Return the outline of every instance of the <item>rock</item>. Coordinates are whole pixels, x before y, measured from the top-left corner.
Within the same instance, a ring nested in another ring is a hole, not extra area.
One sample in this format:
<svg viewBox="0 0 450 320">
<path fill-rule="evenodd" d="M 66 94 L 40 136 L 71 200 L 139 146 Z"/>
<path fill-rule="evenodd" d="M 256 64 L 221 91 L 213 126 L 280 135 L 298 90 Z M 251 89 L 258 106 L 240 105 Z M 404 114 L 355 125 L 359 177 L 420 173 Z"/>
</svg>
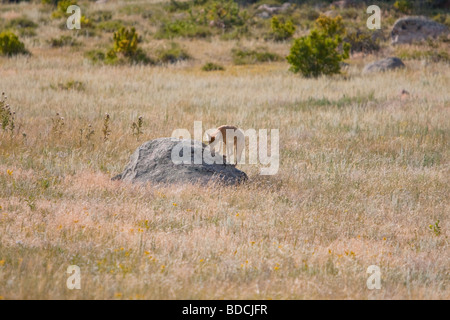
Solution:
<svg viewBox="0 0 450 320">
<path fill-rule="evenodd" d="M 153 184 L 194 183 L 206 184 L 210 182 L 218 182 L 228 185 L 237 184 L 248 179 L 247 175 L 230 164 L 215 164 L 213 159 L 217 159 L 223 163 L 225 163 L 225 157 L 219 154 L 211 154 L 208 147 L 205 153 L 206 145 L 200 142 L 188 139 L 164 138 L 149 141 L 141 145 L 132 155 L 129 162 L 122 173 L 111 179 L 133 182 L 149 182 Z M 185 155 L 186 159 L 190 159 L 189 164 L 181 163 L 177 164 L 172 161 L 172 154 L 176 155 L 183 156 L 183 150 L 189 150 L 191 154 Z M 194 154 L 205 155 L 200 158 L 202 164 L 194 164 Z"/>
<path fill-rule="evenodd" d="M 271 16 L 276 14 L 285 12 L 290 8 L 291 4 L 292 3 L 287 2 L 280 6 L 271 6 L 267 4 L 263 4 L 258 7 L 257 10 L 259 12 L 258 16 L 263 18 L 267 18 Z"/>
<path fill-rule="evenodd" d="M 405 66 L 403 62 L 399 58 L 395 57 L 391 57 L 384 59 L 377 61 L 376 61 L 365 66 L 363 70 L 363 73 L 368 73 L 384 71 L 391 70 L 398 68 L 404 68 Z"/>
<path fill-rule="evenodd" d="M 334 10 L 330 10 L 326 11 L 322 14 L 325 15 L 327 17 L 333 18 L 337 16 L 338 14 L 338 12 Z"/>
<path fill-rule="evenodd" d="M 396 44 L 411 43 L 415 41 L 421 41 L 431 37 L 431 38 L 435 38 L 441 35 L 448 34 L 448 28 L 444 25 L 434 21 L 422 16 L 411 16 L 398 19 L 395 23 L 392 29 L 391 34 L 391 43 Z"/>
<path fill-rule="evenodd" d="M 271 17 L 271 15 L 267 12 L 263 11 L 265 12 L 262 12 L 256 15 L 259 17 L 263 19 L 267 19 Z"/>
</svg>

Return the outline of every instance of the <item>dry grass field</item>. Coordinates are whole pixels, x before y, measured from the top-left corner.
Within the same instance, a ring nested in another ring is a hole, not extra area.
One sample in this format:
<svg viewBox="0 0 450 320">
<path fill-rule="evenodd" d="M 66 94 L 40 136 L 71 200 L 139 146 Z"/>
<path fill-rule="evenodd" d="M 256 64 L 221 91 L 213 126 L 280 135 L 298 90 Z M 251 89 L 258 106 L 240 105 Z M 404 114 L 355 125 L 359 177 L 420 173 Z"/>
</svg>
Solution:
<svg viewBox="0 0 450 320">
<path fill-rule="evenodd" d="M 450 67 L 448 63 L 405 60 L 406 69 L 370 75 L 360 74 L 364 64 L 385 56 L 394 55 L 397 49 L 386 44 L 378 54 L 351 57 L 344 75 L 307 79 L 288 71 L 289 65 L 285 61 L 237 66 L 231 62 L 230 50 L 237 45 L 252 47 L 264 45 L 283 56 L 289 53 L 289 42 L 268 43 L 261 39 L 223 40 L 217 37 L 210 39 L 176 39 L 190 53 L 192 59 L 174 64 L 157 66 L 92 64 L 83 53 L 90 48 L 110 44 L 111 34 L 101 34 L 93 38 L 80 37 L 81 47 L 51 48 L 45 40 L 73 31 L 58 29 L 57 23 L 51 22 L 37 28 L 38 37 L 22 38 L 32 56 L 0 57 L 0 91 L 4 91 L 15 114 L 14 133 L 0 129 L 0 299 L 449 299 L 450 125 Z M 146 140 L 169 136 L 177 127 L 193 131 L 194 121 L 203 121 L 204 130 L 228 123 L 245 128 L 280 130 L 280 170 L 275 176 L 260 176 L 258 165 L 239 165 L 249 176 L 249 182 L 235 187 L 210 187 L 186 185 L 159 187 L 111 181 L 111 177 L 122 170 L 132 152 Z M 48 14 L 36 2 L 16 5 L 1 5 L 0 17 L 7 19 L 27 13 L 35 21 Z M 81 290 L 69 290 L 66 286 L 68 265 L 78 265 L 81 269 Z M 366 285 L 369 265 L 378 265 L 381 271 L 381 290 L 369 290 Z M 121 1 L 111 1 L 104 6 L 126 19 L 136 20 L 142 25 L 141 18 L 119 12 Z M 144 120 L 143 134 L 137 142 L 130 126 L 140 115 Z M 200 67 L 209 60 L 225 65 L 225 71 L 203 72 Z M 167 41 L 147 37 L 142 46 L 146 50 L 167 45 Z M 105 112 L 111 115 L 109 139 L 104 142 L 102 130 Z M 401 89 L 409 90 L 411 96 L 401 100 Z M 403 46 L 403 50 L 423 50 L 421 46 Z M 82 85 L 67 89 L 67 84 L 76 81 Z"/>
</svg>

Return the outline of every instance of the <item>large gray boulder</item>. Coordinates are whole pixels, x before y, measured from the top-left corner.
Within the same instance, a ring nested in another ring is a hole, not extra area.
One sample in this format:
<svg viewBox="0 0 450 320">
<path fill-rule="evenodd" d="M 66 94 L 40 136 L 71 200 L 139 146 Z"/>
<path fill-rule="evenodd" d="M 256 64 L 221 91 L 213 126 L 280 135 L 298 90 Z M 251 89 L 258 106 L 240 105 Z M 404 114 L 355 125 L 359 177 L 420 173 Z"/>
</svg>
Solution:
<svg viewBox="0 0 450 320">
<path fill-rule="evenodd" d="M 113 180 L 120 180 L 132 182 L 149 182 L 153 184 L 198 183 L 205 185 L 209 183 L 218 183 L 227 185 L 240 183 L 248 179 L 246 174 L 229 164 L 225 164 L 225 157 L 210 151 L 205 144 L 197 141 L 188 139 L 166 138 L 161 138 L 149 141 L 143 144 L 132 154 L 129 162 L 122 173 L 114 177 Z M 195 165 L 194 160 L 201 163 Z"/>
<path fill-rule="evenodd" d="M 391 70 L 399 68 L 404 68 L 405 66 L 401 59 L 400 59 L 396 57 L 390 57 L 384 59 L 373 62 L 369 64 L 364 67 L 363 72 L 365 75 L 366 73 L 381 72 Z"/>
<path fill-rule="evenodd" d="M 429 38 L 436 38 L 441 35 L 445 35 L 448 34 L 448 28 L 444 25 L 434 21 L 422 16 L 409 16 L 397 20 L 394 25 L 391 32 L 391 44 L 397 44 L 412 43 L 412 42 L 425 40 Z"/>
</svg>

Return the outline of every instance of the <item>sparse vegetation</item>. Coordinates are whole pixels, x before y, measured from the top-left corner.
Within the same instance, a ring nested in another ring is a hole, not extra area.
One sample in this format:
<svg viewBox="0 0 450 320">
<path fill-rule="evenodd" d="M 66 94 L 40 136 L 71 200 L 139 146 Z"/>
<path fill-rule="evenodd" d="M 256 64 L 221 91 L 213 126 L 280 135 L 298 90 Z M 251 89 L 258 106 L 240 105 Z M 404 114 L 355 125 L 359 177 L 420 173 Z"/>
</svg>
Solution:
<svg viewBox="0 0 450 320">
<path fill-rule="evenodd" d="M 205 71 L 222 71 L 226 69 L 221 65 L 211 62 L 209 62 L 204 65 L 203 64 L 202 70 Z"/>
<path fill-rule="evenodd" d="M 20 41 L 18 37 L 13 33 L 8 31 L 5 31 L 0 33 L 0 55 L 12 56 L 20 54 L 29 54 L 29 52 L 25 47 L 24 43 Z"/>
<path fill-rule="evenodd" d="M 140 41 L 140 38 L 135 28 L 128 29 L 122 26 L 118 31 L 114 32 L 113 39 L 113 47 L 105 53 L 100 50 L 93 50 L 86 52 L 85 56 L 92 60 L 94 63 L 103 62 L 107 64 L 152 64 L 153 62 L 142 49 L 137 46 Z"/>
<path fill-rule="evenodd" d="M 292 20 L 289 19 L 285 22 L 281 20 L 276 16 L 274 16 L 271 20 L 271 33 L 269 34 L 269 38 L 271 38 L 275 40 L 276 41 L 283 41 L 292 38 L 295 32 L 296 28 L 293 23 Z"/>
<path fill-rule="evenodd" d="M 24 16 L 25 17 L 15 18 L 11 19 L 5 26 L 5 29 L 10 29 L 18 32 L 20 36 L 25 37 L 29 37 L 37 35 L 35 30 L 36 30 L 38 26 L 34 21 Z"/>
<path fill-rule="evenodd" d="M 272 62 L 281 60 L 281 57 L 275 53 L 270 52 L 264 47 L 260 47 L 255 49 L 250 49 L 244 48 L 240 49 L 236 48 L 232 49 L 232 55 L 234 64 L 239 65 L 252 64 L 268 62 Z"/>
<path fill-rule="evenodd" d="M 184 49 L 178 44 L 174 42 L 171 42 L 169 48 L 160 48 L 157 52 L 157 57 L 156 61 L 161 64 L 174 63 L 181 61 L 186 60 L 190 58 L 190 56 L 185 49 Z"/>
<path fill-rule="evenodd" d="M 398 0 L 394 3 L 393 7 L 399 11 L 399 12 L 404 13 L 406 14 L 411 12 L 412 6 L 413 8 L 411 1 L 407 0 Z"/>
<path fill-rule="evenodd" d="M 368 32 L 363 32 L 358 30 L 351 32 L 347 32 L 344 41 L 350 45 L 350 53 L 354 53 L 358 52 L 369 53 L 375 52 L 380 50 L 380 46 L 378 42 L 374 39 L 372 34 Z"/>
<path fill-rule="evenodd" d="M 82 44 L 77 40 L 75 39 L 71 36 L 67 35 L 63 35 L 58 38 L 53 38 L 48 41 L 51 47 L 63 47 L 67 46 L 74 47 L 79 46 Z"/>
</svg>

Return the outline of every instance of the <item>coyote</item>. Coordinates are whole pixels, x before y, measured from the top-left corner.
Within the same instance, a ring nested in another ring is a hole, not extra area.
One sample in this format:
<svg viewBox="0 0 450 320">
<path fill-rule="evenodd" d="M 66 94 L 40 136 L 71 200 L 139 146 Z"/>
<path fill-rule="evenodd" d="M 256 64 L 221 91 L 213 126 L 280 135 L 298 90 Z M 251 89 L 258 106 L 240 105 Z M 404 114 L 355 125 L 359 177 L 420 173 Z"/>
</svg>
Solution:
<svg viewBox="0 0 450 320">
<path fill-rule="evenodd" d="M 211 135 L 207 134 L 209 139 L 209 145 L 214 148 L 216 144 L 222 142 L 226 147 L 226 155 L 225 157 L 227 160 L 232 153 L 234 156 L 234 165 L 235 167 L 240 160 L 245 144 L 245 136 L 243 131 L 235 126 L 229 125 L 224 125 L 217 128 L 217 130 L 213 133 Z M 227 133 L 230 140 L 234 136 L 234 141 L 232 145 L 227 143 Z M 223 149 L 223 144 L 221 147 L 221 152 Z"/>
</svg>

